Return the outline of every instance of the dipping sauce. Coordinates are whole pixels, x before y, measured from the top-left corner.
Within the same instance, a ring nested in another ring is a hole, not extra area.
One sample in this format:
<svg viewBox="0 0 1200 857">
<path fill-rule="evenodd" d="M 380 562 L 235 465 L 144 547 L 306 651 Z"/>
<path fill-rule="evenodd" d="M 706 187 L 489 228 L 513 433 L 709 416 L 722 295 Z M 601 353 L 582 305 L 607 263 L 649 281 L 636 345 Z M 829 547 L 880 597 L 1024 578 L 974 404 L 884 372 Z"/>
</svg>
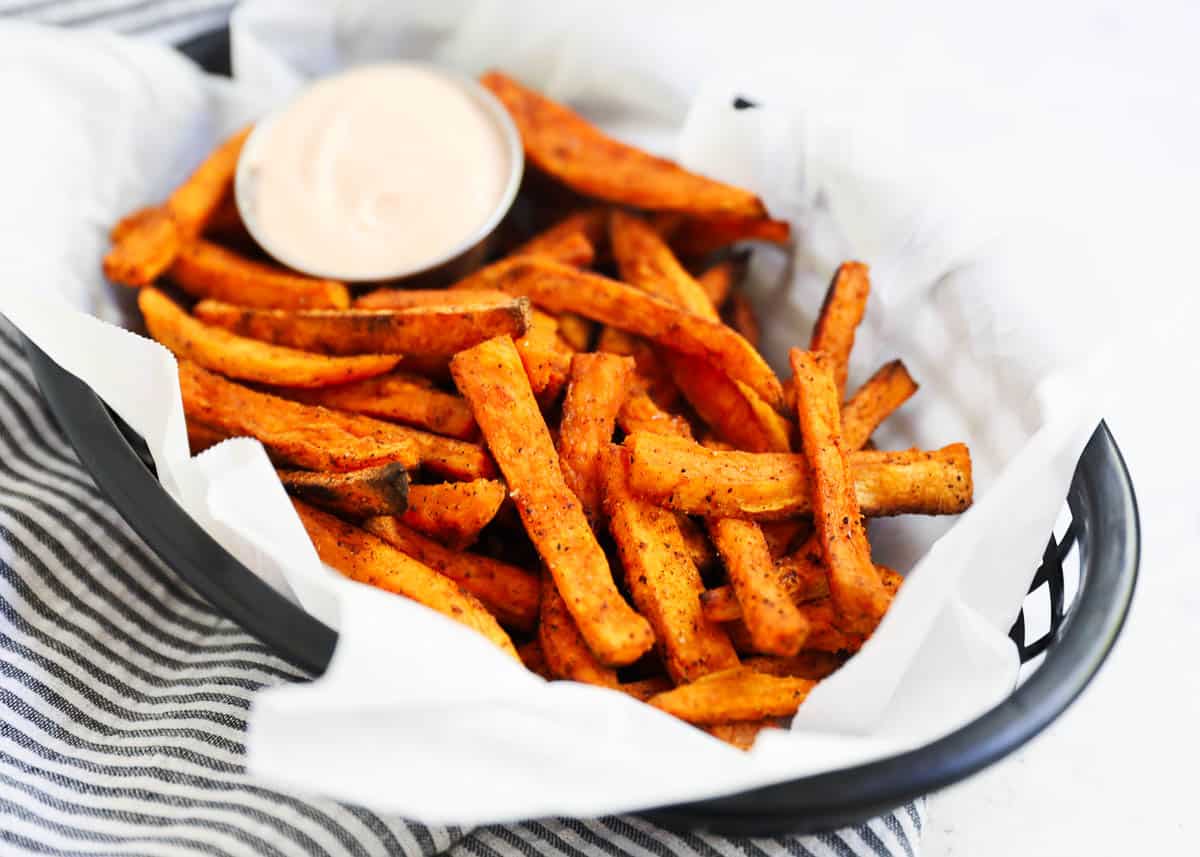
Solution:
<svg viewBox="0 0 1200 857">
<path fill-rule="evenodd" d="M 348 280 L 389 279 L 428 269 L 468 249 L 494 226 L 511 200 L 520 177 L 520 149 L 503 108 L 489 105 L 482 87 L 415 63 L 364 66 L 320 81 L 255 129 L 240 158 L 237 182 L 237 203 L 248 228 L 264 249 L 286 265 L 309 274 Z"/>
</svg>

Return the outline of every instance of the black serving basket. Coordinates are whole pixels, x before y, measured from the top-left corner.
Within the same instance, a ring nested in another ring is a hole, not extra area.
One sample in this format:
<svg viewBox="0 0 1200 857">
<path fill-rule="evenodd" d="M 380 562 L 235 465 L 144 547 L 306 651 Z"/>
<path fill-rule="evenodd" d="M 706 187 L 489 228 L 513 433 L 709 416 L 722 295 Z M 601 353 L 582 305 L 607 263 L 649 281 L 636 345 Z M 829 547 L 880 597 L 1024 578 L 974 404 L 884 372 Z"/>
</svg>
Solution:
<svg viewBox="0 0 1200 857">
<path fill-rule="evenodd" d="M 738 835 L 816 832 L 857 823 L 969 776 L 1020 747 L 1060 715 L 1091 680 L 1115 643 L 1130 605 L 1137 577 L 1140 537 L 1138 513 L 1131 480 L 1113 436 L 1101 422 L 1079 460 L 1068 495 L 1069 521 L 1057 536 L 1051 536 L 1024 607 L 1011 632 L 1024 664 L 1021 683 L 999 705 L 951 734 L 918 749 L 875 762 L 708 800 L 648 809 L 642 815 L 670 828 Z M 65 371 L 29 342 L 26 349 L 39 384 L 57 420 L 97 483 L 132 527 L 158 555 L 219 610 L 291 662 L 317 676 L 328 666 L 338 634 L 271 588 L 206 533 L 160 486 L 146 444 L 85 384 Z M 180 49 L 211 72 L 229 73 L 229 36 L 223 29 L 190 41 Z M 1029 615 L 1040 614 L 1046 627 L 1030 631 Z"/>
</svg>

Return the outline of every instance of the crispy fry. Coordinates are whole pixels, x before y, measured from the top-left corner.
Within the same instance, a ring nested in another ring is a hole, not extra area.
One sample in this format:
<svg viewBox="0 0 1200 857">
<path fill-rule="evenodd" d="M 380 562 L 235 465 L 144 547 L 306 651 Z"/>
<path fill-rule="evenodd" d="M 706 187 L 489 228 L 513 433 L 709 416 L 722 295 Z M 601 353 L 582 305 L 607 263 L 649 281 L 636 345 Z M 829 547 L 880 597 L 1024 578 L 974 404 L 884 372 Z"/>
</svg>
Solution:
<svg viewBox="0 0 1200 857">
<path fill-rule="evenodd" d="M 569 311 L 650 339 L 667 348 L 700 357 L 722 367 L 730 376 L 747 384 L 774 408 L 782 403 L 782 389 L 779 381 L 760 355 L 743 339 L 727 327 L 686 313 L 674 306 L 627 285 L 539 258 L 517 258 L 503 264 L 507 266 L 494 285 L 510 294 L 527 296 L 535 303 L 557 312 Z"/>
<path fill-rule="evenodd" d="M 757 721 L 745 721 L 714 724 L 702 727 L 707 732 L 714 737 L 742 750 L 747 750 L 751 749 L 759 733 L 765 728 L 782 728 L 784 721 L 778 718 L 769 718 Z"/>
<path fill-rule="evenodd" d="M 189 238 L 197 236 L 202 232 L 232 186 L 239 156 L 253 126 L 247 126 L 224 141 L 207 156 L 184 183 L 174 190 L 166 202 L 166 208 L 178 226 L 182 235 Z"/>
<path fill-rule="evenodd" d="M 711 304 L 719 310 L 726 302 L 732 290 L 741 280 L 744 276 L 747 260 L 745 256 L 735 256 L 716 263 L 707 269 L 696 278 L 708 297 Z"/>
<path fill-rule="evenodd" d="M 190 451 L 193 457 L 227 439 L 228 435 L 216 429 L 206 426 L 190 418 L 186 420 L 186 425 Z"/>
<path fill-rule="evenodd" d="M 511 640 L 495 619 L 478 600 L 453 581 L 391 546 L 378 537 L 293 498 L 293 504 L 322 561 L 350 579 L 410 598 L 478 632 L 514 658 L 518 657 Z"/>
<path fill-rule="evenodd" d="M 139 210 L 121 220 L 111 231 L 113 246 L 103 259 L 103 272 L 110 281 L 136 287 L 148 286 L 170 267 L 179 251 L 180 239 L 178 228 L 165 209 L 156 206 Z"/>
<path fill-rule="evenodd" d="M 614 257 L 617 262 L 622 280 L 691 313 L 715 322 L 719 320 L 717 312 L 704 289 L 680 264 L 666 243 L 650 225 L 640 218 L 620 211 L 613 211 L 610 221 L 610 236 Z"/>
<path fill-rule="evenodd" d="M 563 474 L 567 485 L 579 500 L 589 520 L 595 521 L 599 514 L 602 496 L 600 481 L 600 458 L 612 440 L 616 418 L 633 366 L 632 359 L 604 353 L 578 354 L 572 359 L 570 381 L 563 405 L 558 448 Z"/>
<path fill-rule="evenodd" d="M 757 650 L 778 655 L 794 655 L 800 650 L 809 631 L 808 623 L 779 582 L 775 567 L 762 532 L 754 522 L 730 518 L 708 520 L 709 533 L 723 561 L 732 586 L 742 610 L 743 617 Z"/>
<path fill-rule="evenodd" d="M 843 440 L 846 450 L 851 451 L 863 448 L 876 428 L 918 390 L 918 386 L 909 374 L 902 361 L 894 360 L 881 367 L 851 398 L 842 408 Z"/>
<path fill-rule="evenodd" d="M 736 654 L 720 627 L 705 620 L 700 609 L 699 598 L 703 585 L 698 570 L 691 560 L 674 514 L 635 497 L 628 490 L 624 449 L 612 445 L 604 459 L 605 508 L 625 573 L 626 583 L 639 610 L 652 624 L 661 656 L 669 674 L 677 681 L 689 681 L 711 672 L 736 665 Z"/>
<path fill-rule="evenodd" d="M 671 377 L 667 365 L 653 346 L 644 340 L 626 332 L 612 327 L 604 327 L 601 332 L 596 350 L 601 352 L 632 357 L 636 368 L 636 376 L 631 382 L 632 387 L 645 391 L 659 407 L 672 407 L 679 400 L 679 391 Z"/>
<path fill-rule="evenodd" d="M 864 315 L 870 289 L 869 266 L 859 262 L 846 262 L 838 268 L 825 296 L 810 344 L 810 351 L 822 351 L 830 356 L 839 400 L 844 400 L 850 354 L 854 343 L 856 330 Z"/>
<path fill-rule="evenodd" d="M 689 556 L 696 567 L 701 571 L 708 569 L 716 562 L 717 556 L 715 549 L 705 533 L 704 528 L 687 515 L 675 513 L 677 523 Z"/>
<path fill-rule="evenodd" d="M 616 670 L 599 663 L 588 647 L 557 588 L 551 575 L 544 574 L 542 583 L 540 617 L 538 628 L 538 638 L 549 670 L 554 677 L 613 688 L 619 686 Z"/>
<path fill-rule="evenodd" d="M 230 436 L 251 436 L 260 439 L 274 460 L 314 470 L 342 472 L 395 461 L 410 469 L 421 466 L 454 478 L 474 479 L 493 475 L 496 469 L 481 447 L 360 416 L 301 404 L 258 392 L 225 380 L 187 361 L 180 361 L 179 372 L 186 417 Z"/>
<path fill-rule="evenodd" d="M 745 660 L 744 665 L 759 672 L 771 675 L 796 677 L 819 681 L 829 676 L 843 665 L 845 660 L 833 653 L 822 651 L 806 651 L 790 657 L 766 656 L 752 657 Z"/>
<path fill-rule="evenodd" d="M 139 292 L 138 303 L 150 335 L 181 358 L 192 361 L 205 368 L 235 379 L 293 387 L 320 387 L 354 381 L 383 373 L 395 367 L 401 358 L 397 355 L 363 355 L 351 357 L 332 357 L 314 354 L 245 338 L 205 324 L 192 317 L 156 288 L 146 287 Z"/>
<path fill-rule="evenodd" d="M 363 518 L 381 515 L 398 515 L 405 511 L 407 505 L 408 473 L 401 464 L 391 463 L 340 473 L 329 473 L 287 470 L 278 471 L 279 477 L 288 493 L 306 502 L 345 516 Z"/>
<path fill-rule="evenodd" d="M 521 336 L 531 323 L 529 302 L 518 299 L 501 306 L 416 307 L 402 310 L 321 309 L 292 311 L 243 308 L 210 300 L 201 301 L 193 310 L 198 317 L 243 336 L 320 353 L 347 355 L 364 353 L 441 355 L 454 353 L 495 336 L 506 335 Z"/>
<path fill-rule="evenodd" d="M 420 307 L 493 306 L 507 305 L 512 301 L 512 297 L 495 289 L 485 289 L 452 291 L 444 289 L 423 289 L 379 288 L 354 299 L 353 306 L 357 309 L 408 309 Z"/>
<path fill-rule="evenodd" d="M 666 234 L 672 247 L 681 257 L 701 258 L 741 241 L 760 241 L 783 245 L 790 241 L 790 226 L 787 222 L 765 218 L 683 218 Z"/>
<path fill-rule="evenodd" d="M 464 440 L 474 440 L 478 433 L 470 409 L 460 397 L 434 389 L 427 379 L 401 371 L 368 379 L 311 390 L 280 390 L 277 394 L 300 402 L 363 414 L 425 429 L 437 434 Z M 337 360 L 356 360 L 364 358 L 333 358 L 311 355 L 314 359 Z"/>
<path fill-rule="evenodd" d="M 796 380 L 798 414 L 804 451 L 810 464 L 814 526 L 826 560 L 831 596 L 842 617 L 843 628 L 868 634 L 882 617 L 888 606 L 888 599 L 871 562 L 869 546 L 859 507 L 848 456 L 841 438 L 840 398 L 834 377 L 832 361 L 824 352 L 807 352 L 791 349 L 790 360 Z"/>
<path fill-rule="evenodd" d="M 578 267 L 587 267 L 595 260 L 595 247 L 604 241 L 609 213 L 607 208 L 600 206 L 573 212 L 514 250 L 511 256 L 542 256 Z"/>
<path fill-rule="evenodd" d="M 733 380 L 707 361 L 675 354 L 664 355 L 674 381 L 689 404 L 720 438 L 742 449 L 754 452 L 788 452 L 791 448 L 791 437 L 795 430 L 793 425 L 765 402 L 743 382 Z"/>
<path fill-rule="evenodd" d="M 811 521 L 806 518 L 793 518 L 782 520 L 761 522 L 760 526 L 772 557 L 778 560 L 790 553 L 792 549 L 809 536 L 812 530 Z"/>
<path fill-rule="evenodd" d="M 684 417 L 665 411 L 658 406 L 649 394 L 632 389 L 625 399 L 618 413 L 617 422 L 623 432 L 630 434 L 640 431 L 673 435 L 691 439 L 692 435 L 691 426 Z"/>
<path fill-rule="evenodd" d="M 738 666 L 705 676 L 690 684 L 684 685 L 651 698 L 648 703 L 687 722 L 702 725 L 712 725 L 734 721 L 755 721 L 770 717 L 785 717 L 793 715 L 816 683 L 807 679 L 763 674 L 748 667 Z"/>
<path fill-rule="evenodd" d="M 364 528 L 400 551 L 459 584 L 463 589 L 472 594 L 503 624 L 526 631 L 532 629 L 538 616 L 539 588 L 538 576 L 519 567 L 488 557 L 451 549 L 406 527 L 393 516 L 371 517 L 363 523 Z"/>
<path fill-rule="evenodd" d="M 837 613 L 830 599 L 826 598 L 804 604 L 800 608 L 809 622 L 810 632 L 805 644 L 805 652 L 824 652 L 842 656 L 857 652 L 866 640 L 864 635 L 844 631 L 836 626 Z M 739 655 L 747 657 L 762 656 L 756 649 L 745 624 L 739 619 L 722 624 Z"/>
<path fill-rule="evenodd" d="M 494 70 L 483 76 L 480 81 L 499 98 L 512 116 L 521 134 L 527 156 L 534 165 L 570 187 L 589 196 L 652 210 L 675 210 L 701 215 L 764 217 L 765 209 L 761 201 L 749 192 L 690 173 L 674 163 L 613 140 L 576 114 Z"/>
<path fill-rule="evenodd" d="M 554 677 L 549 668 L 539 640 L 536 638 L 517 647 L 518 654 L 522 662 L 528 670 L 545 679 L 549 680 Z"/>
<path fill-rule="evenodd" d="M 644 702 L 656 695 L 672 689 L 675 684 L 665 676 L 659 676 L 625 683 L 619 685 L 619 690 Z"/>
<path fill-rule="evenodd" d="M 526 333 L 514 341 L 532 390 L 540 402 L 546 404 L 555 401 L 565 385 L 569 376 L 572 353 L 558 337 L 558 321 L 548 314 L 535 310 L 532 315 L 531 323 Z"/>
<path fill-rule="evenodd" d="M 684 513 L 713 517 L 745 517 L 761 520 L 778 520 L 811 513 L 810 471 L 804 455 L 710 450 L 685 439 L 639 431 L 628 436 L 623 443 L 631 454 L 630 480 L 634 492 Z M 874 517 L 908 514 L 944 515 L 960 513 L 970 506 L 972 495 L 970 455 L 964 444 L 953 444 L 936 451 L 909 450 L 896 452 L 860 451 L 849 455 L 856 495 L 863 514 Z"/>
<path fill-rule="evenodd" d="M 339 281 L 310 277 L 273 265 L 248 259 L 217 244 L 198 238 L 181 244 L 167 275 L 180 289 L 194 297 L 224 301 L 244 307 L 269 308 L 344 308 L 350 305 L 349 289 Z"/>
<path fill-rule="evenodd" d="M 238 209 L 234 190 L 231 184 L 216 206 L 200 234 L 221 244 L 254 247 L 254 241 L 245 224 Z"/>
<path fill-rule="evenodd" d="M 647 622 L 631 610 L 616 589 L 606 558 L 590 528 L 579 502 L 565 483 L 554 444 L 535 401 L 515 346 L 508 337 L 500 337 L 459 353 L 451 360 L 451 371 L 460 391 L 470 404 L 482 432 L 505 477 L 522 522 L 592 652 L 606 665 L 630 664 L 653 645 L 653 634 Z"/>
<path fill-rule="evenodd" d="M 578 352 L 584 352 L 589 350 L 596 326 L 592 321 L 573 313 L 561 313 L 558 317 L 558 334 L 568 346 Z"/>
<path fill-rule="evenodd" d="M 761 338 L 760 325 L 752 303 L 742 290 L 735 290 L 729 296 L 724 309 L 728 324 L 753 346 L 757 347 Z"/>
<path fill-rule="evenodd" d="M 463 549 L 474 542 L 483 528 L 495 517 L 507 494 L 504 484 L 498 481 L 481 479 L 468 482 L 446 483 L 410 486 L 408 494 L 408 509 L 399 517 L 402 523 L 455 549 Z"/>
</svg>

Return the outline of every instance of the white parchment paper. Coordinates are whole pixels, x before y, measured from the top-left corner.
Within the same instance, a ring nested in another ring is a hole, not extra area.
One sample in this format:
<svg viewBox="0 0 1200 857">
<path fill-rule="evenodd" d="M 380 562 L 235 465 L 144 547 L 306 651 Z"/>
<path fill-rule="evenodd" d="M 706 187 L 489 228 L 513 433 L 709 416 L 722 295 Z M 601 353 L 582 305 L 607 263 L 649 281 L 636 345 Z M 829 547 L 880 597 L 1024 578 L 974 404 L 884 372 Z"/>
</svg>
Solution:
<svg viewBox="0 0 1200 857">
<path fill-rule="evenodd" d="M 1067 198 L 1084 172 L 1051 110 L 1018 92 L 992 91 L 988 111 L 978 109 L 973 80 L 912 80 L 878 26 L 842 40 L 850 21 L 750 2 L 736 19 L 674 3 L 585 5 L 517 2 L 297 4 L 252 0 L 234 18 L 235 85 L 210 79 L 168 50 L 104 35 L 0 26 L 0 90 L 21 128 L 8 139 L 3 173 L 9 204 L 0 207 L 0 311 L 65 368 L 84 379 L 147 440 L 167 490 L 246 565 L 342 633 L 333 663 L 320 681 L 262 692 L 250 716 L 250 770 L 285 787 L 326 794 L 431 822 L 479 823 L 551 814 L 594 815 L 725 793 L 905 751 L 951 731 L 1005 697 L 1015 681 L 1017 657 L 1006 635 L 1039 559 L 1080 452 L 1103 410 L 1106 351 L 1094 340 L 1108 312 L 1105 271 L 1090 255 L 1064 252 L 1074 238 L 1053 200 Z M 958 520 L 902 519 L 871 524 L 878 557 L 910 572 L 888 616 L 860 654 L 812 693 L 789 732 L 767 732 L 744 754 L 620 694 L 570 683 L 544 683 L 467 630 L 420 606 L 344 580 L 320 564 L 257 442 L 239 438 L 189 459 L 173 359 L 163 348 L 117 326 L 132 323 L 130 294 L 105 283 L 98 268 L 109 226 L 125 211 L 162 197 L 222 135 L 283 100 L 306 80 L 356 62 L 394 57 L 426 58 L 474 73 L 495 65 L 569 102 L 610 130 L 715 176 L 750 185 L 797 228 L 794 248 L 756 252 L 751 285 L 764 317 L 767 354 L 779 368 L 787 346 L 805 343 L 830 273 L 846 257 L 872 264 L 874 290 L 852 363 L 852 384 L 894 356 L 906 360 L 922 390 L 880 433 L 885 447 L 969 442 L 975 463 L 977 505 Z M 987 166 L 999 158 L 1026 163 L 1028 187 L 995 180 Z M 735 95 L 760 106 L 735 112 Z"/>
</svg>

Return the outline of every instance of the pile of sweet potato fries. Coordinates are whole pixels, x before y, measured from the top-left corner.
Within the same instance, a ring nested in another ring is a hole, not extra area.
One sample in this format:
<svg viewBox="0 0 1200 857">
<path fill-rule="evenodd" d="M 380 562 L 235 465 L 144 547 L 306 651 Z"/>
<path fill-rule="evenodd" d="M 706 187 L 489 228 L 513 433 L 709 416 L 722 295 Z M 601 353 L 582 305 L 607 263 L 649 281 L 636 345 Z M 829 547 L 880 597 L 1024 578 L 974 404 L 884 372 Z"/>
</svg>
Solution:
<svg viewBox="0 0 1200 857">
<path fill-rule="evenodd" d="M 791 376 L 781 381 L 756 349 L 757 323 L 739 284 L 744 262 L 735 242 L 789 240 L 788 224 L 771 219 L 755 194 L 701 176 L 608 137 L 572 112 L 494 71 L 482 78 L 517 123 L 531 167 L 518 202 L 495 239 L 506 247 L 491 264 L 444 288 L 357 287 L 284 269 L 257 250 L 238 217 L 231 186 L 245 130 L 220 145 L 164 203 L 132 213 L 115 226 L 104 269 L 109 279 L 141 289 L 138 300 L 149 334 L 175 353 L 193 451 L 238 435 L 261 440 L 322 560 L 348 577 L 411 598 L 477 631 L 543 677 L 591 683 L 627 693 L 744 748 L 762 728 L 787 722 L 813 686 L 858 650 L 880 622 L 903 577 L 872 562 L 864 516 L 958 514 L 972 503 L 971 460 L 962 443 L 931 451 L 874 449 L 871 434 L 918 389 L 899 359 L 887 364 L 847 397 L 847 364 L 870 291 L 867 266 L 849 261 L 834 276 L 807 348 L 791 350 Z"/>
</svg>

